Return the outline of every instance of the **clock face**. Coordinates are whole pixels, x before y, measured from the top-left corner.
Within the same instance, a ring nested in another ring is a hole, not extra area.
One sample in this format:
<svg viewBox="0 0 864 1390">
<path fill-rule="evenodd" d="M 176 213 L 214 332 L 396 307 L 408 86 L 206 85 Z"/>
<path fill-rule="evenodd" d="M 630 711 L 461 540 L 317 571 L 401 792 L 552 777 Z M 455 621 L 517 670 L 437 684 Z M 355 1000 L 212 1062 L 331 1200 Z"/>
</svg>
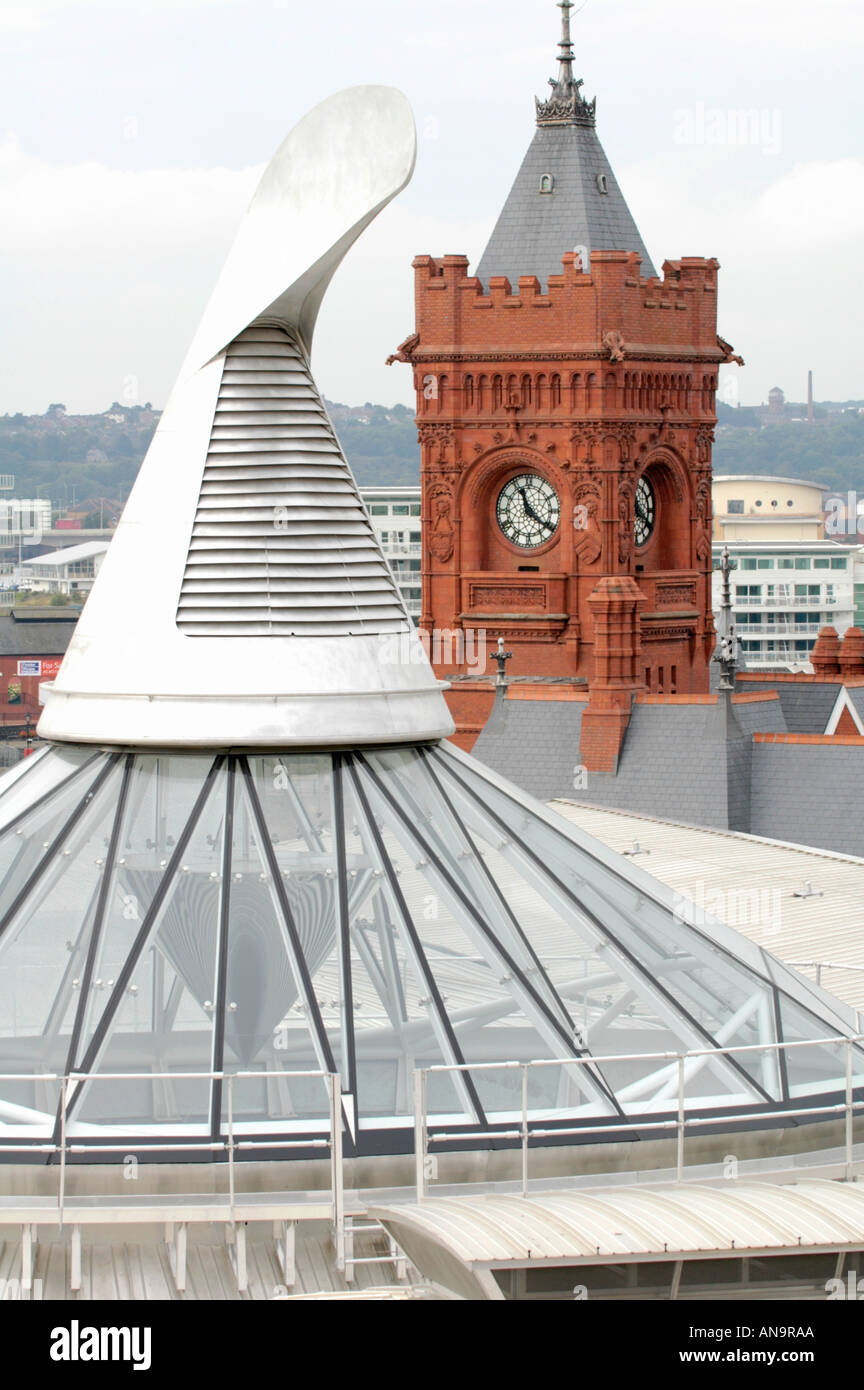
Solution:
<svg viewBox="0 0 864 1390">
<path fill-rule="evenodd" d="M 644 477 L 638 481 L 635 494 L 635 509 L 634 526 L 635 542 L 637 546 L 643 546 L 649 540 L 654 528 L 656 516 L 655 495 L 651 483 Z"/>
<path fill-rule="evenodd" d="M 512 543 L 524 549 L 534 549 L 549 540 L 558 528 L 560 517 L 560 505 L 558 496 L 553 487 L 537 474 L 525 473 L 512 478 L 504 487 L 498 497 L 496 509 L 497 520 L 503 535 Z"/>
</svg>

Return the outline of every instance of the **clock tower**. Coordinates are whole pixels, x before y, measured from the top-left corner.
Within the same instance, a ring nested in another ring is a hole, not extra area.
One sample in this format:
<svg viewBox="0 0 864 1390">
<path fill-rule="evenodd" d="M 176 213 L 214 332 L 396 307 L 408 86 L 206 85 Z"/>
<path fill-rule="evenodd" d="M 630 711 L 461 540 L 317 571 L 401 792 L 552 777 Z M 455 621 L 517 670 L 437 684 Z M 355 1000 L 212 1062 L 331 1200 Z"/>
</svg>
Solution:
<svg viewBox="0 0 864 1390">
<path fill-rule="evenodd" d="M 665 262 L 658 277 L 596 134 L 594 101 L 586 100 L 574 75 L 568 0 L 563 0 L 558 72 L 547 100 L 537 102 L 537 130 L 474 276 L 464 255 L 415 258 L 416 330 L 391 359 L 411 362 L 415 376 L 423 500 L 422 627 L 437 674 L 455 680 L 448 696 L 462 746 L 470 747 L 492 704 L 489 684 L 474 682 L 501 637 L 511 655 L 510 676 L 587 680 L 591 700 L 582 721 L 583 762 L 613 769 L 634 693 L 706 693 L 715 637 L 711 605 L 711 461 L 718 365 L 734 357 L 716 330 L 717 260 L 689 257 Z"/>
</svg>

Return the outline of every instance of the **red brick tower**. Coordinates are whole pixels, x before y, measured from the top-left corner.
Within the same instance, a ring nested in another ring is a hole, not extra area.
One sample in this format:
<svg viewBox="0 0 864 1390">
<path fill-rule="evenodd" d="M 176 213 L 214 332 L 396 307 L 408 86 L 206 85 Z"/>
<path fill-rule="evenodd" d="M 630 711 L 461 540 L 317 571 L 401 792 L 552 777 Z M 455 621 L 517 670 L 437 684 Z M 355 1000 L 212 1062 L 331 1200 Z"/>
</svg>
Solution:
<svg viewBox="0 0 864 1390">
<path fill-rule="evenodd" d="M 501 636 L 512 655 L 510 675 L 595 677 L 601 709 L 608 706 L 609 634 L 628 632 L 631 651 L 612 653 L 615 669 L 628 672 L 632 688 L 671 693 L 704 693 L 715 640 L 711 606 L 711 461 L 718 365 L 733 356 L 716 331 L 717 261 L 691 257 L 666 262 L 658 278 L 595 132 L 595 102 L 585 102 L 573 77 L 568 0 L 564 0 L 559 74 L 548 102 L 538 102 L 536 133 L 474 278 L 463 255 L 415 258 L 416 330 L 395 355 L 414 367 L 423 487 L 422 628 L 432 636 L 432 659 L 440 676 L 477 672 L 478 631 L 490 650 Z M 490 706 L 489 694 L 462 682 L 448 696 L 465 747 L 470 745 Z M 602 581 L 633 580 L 632 621 L 621 623 L 622 588 Z"/>
</svg>

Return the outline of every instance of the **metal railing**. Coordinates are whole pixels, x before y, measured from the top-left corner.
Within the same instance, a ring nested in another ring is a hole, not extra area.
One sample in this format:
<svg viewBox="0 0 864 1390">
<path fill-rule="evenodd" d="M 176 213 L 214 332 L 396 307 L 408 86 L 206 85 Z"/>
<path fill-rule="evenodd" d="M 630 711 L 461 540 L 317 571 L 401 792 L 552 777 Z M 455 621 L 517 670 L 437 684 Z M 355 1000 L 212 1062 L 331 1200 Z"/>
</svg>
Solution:
<svg viewBox="0 0 864 1390">
<path fill-rule="evenodd" d="M 787 961 L 786 964 L 795 969 L 811 969 L 815 971 L 815 982 L 821 986 L 822 980 L 822 972 L 826 970 L 838 970 L 856 973 L 864 973 L 864 964 L 856 964 L 838 961 Z"/>
<path fill-rule="evenodd" d="M 778 1054 L 797 1049 L 830 1046 L 845 1050 L 845 1076 L 838 1076 L 838 1089 L 844 1089 L 844 1101 L 779 1109 L 754 1117 L 768 1122 L 776 1116 L 791 1119 L 844 1116 L 844 1174 L 847 1181 L 854 1177 L 853 1126 L 855 1111 L 864 1113 L 864 1095 L 856 1101 L 853 1083 L 854 1046 L 864 1042 L 864 1033 L 845 1038 L 831 1038 L 775 1043 L 762 1043 L 679 1052 L 634 1053 L 519 1062 L 514 1061 L 473 1064 L 439 1064 L 414 1070 L 415 1150 L 415 1188 L 418 1203 L 428 1195 L 434 1164 L 430 1163 L 430 1145 L 462 1143 L 473 1138 L 487 1140 L 491 1137 L 519 1142 L 521 1153 L 521 1193 L 527 1196 L 529 1179 L 529 1150 L 532 1139 L 571 1138 L 588 1142 L 605 1134 L 626 1134 L 627 1117 L 607 1124 L 588 1123 L 550 1126 L 548 1113 L 544 1120 L 531 1122 L 528 1100 L 528 1074 L 539 1069 L 655 1061 L 669 1063 L 668 1071 L 676 1074 L 675 1118 L 661 1119 L 643 1113 L 633 1129 L 674 1132 L 676 1143 L 676 1176 L 683 1181 L 686 1133 L 700 1127 L 733 1126 L 741 1118 L 729 1115 L 687 1116 L 686 1082 L 698 1060 L 757 1053 Z M 517 1127 L 497 1129 L 441 1129 L 437 1133 L 428 1113 L 427 1085 L 430 1074 L 475 1073 L 518 1070 L 521 1074 L 521 1107 Z M 668 1081 L 658 1076 L 658 1089 L 668 1089 Z M 864 1058 L 858 1087 L 864 1091 Z"/>
<path fill-rule="evenodd" d="M 234 1225 L 237 1201 L 236 1152 L 264 1149 L 268 1151 L 327 1150 L 330 1173 L 329 1192 L 338 1268 L 344 1268 L 345 1246 L 343 1137 L 341 1078 L 338 1074 L 315 1070 L 253 1070 L 232 1072 L 205 1071 L 80 1073 L 0 1073 L 0 1083 L 29 1081 L 59 1085 L 59 1141 L 0 1142 L 0 1154 L 33 1153 L 58 1156 L 57 1225 L 63 1226 L 66 1192 L 67 1158 L 72 1155 L 146 1152 L 182 1154 L 196 1152 L 224 1153 L 227 1161 L 229 1221 Z M 184 1142 L 176 1137 L 176 1130 L 164 1140 L 148 1134 L 146 1145 L 127 1137 L 124 1142 L 86 1142 L 83 1135 L 70 1134 L 69 1105 L 79 1087 L 85 1083 L 126 1082 L 134 1081 L 177 1082 L 199 1081 L 222 1084 L 225 1104 L 225 1132 L 217 1139 L 189 1135 Z M 327 1089 L 329 1105 L 321 1133 L 303 1137 L 274 1135 L 264 1139 L 246 1139 L 236 1133 L 234 1089 L 238 1081 L 321 1080 Z M 182 1203 L 184 1194 L 160 1194 L 160 1201 Z"/>
<path fill-rule="evenodd" d="M 790 594 L 766 596 L 735 596 L 732 603 L 733 609 L 744 608 L 769 608 L 778 609 L 823 608 L 827 610 L 837 608 L 839 604 L 836 596 L 798 596 Z"/>
</svg>

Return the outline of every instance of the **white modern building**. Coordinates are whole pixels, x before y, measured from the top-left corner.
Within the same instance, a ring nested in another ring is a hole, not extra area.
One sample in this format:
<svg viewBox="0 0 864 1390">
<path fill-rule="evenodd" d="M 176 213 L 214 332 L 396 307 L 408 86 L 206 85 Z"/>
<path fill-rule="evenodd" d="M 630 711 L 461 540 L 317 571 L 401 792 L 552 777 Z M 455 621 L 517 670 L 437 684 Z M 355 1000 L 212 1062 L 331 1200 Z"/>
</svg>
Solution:
<svg viewBox="0 0 864 1390">
<path fill-rule="evenodd" d="M 21 586 L 49 594 L 85 594 L 89 592 L 100 569 L 109 545 L 108 541 L 91 541 L 25 560 L 21 567 Z"/>
<path fill-rule="evenodd" d="M 823 486 L 818 483 L 768 475 L 715 475 L 712 480 L 713 540 L 736 544 L 766 540 L 789 541 L 819 540 L 825 537 L 825 522 L 823 506 Z"/>
<path fill-rule="evenodd" d="M 733 618 L 744 662 L 749 668 L 808 670 L 810 653 L 821 628 L 830 625 L 841 635 L 864 616 L 864 553 L 856 535 L 844 540 L 826 538 L 822 484 L 771 475 L 715 475 L 712 488 L 714 524 L 714 563 L 718 566 L 725 545 L 736 567 L 730 582 Z M 714 615 L 719 619 L 723 580 L 715 571 L 713 590 Z"/>
<path fill-rule="evenodd" d="M 860 545 L 819 541 L 803 543 L 779 542 L 728 543 L 728 552 L 736 567 L 730 581 L 733 619 L 745 664 L 751 668 L 772 668 L 809 669 L 809 654 L 822 627 L 832 625 L 841 636 L 856 620 L 856 569 L 862 553 Z M 722 593 L 722 575 L 715 569 L 713 584 L 713 604 L 718 626 Z M 724 546 L 714 543 L 714 564 L 719 564 Z"/>
<path fill-rule="evenodd" d="M 419 486 L 367 487 L 361 489 L 361 496 L 367 507 L 375 532 L 409 612 L 416 622 L 421 611 L 421 490 Z"/>
<path fill-rule="evenodd" d="M 49 499 L 33 498 L 27 499 L 11 498 L 0 500 L 0 546 L 15 542 L 21 537 L 24 544 L 34 544 L 39 542 L 43 534 L 51 530 L 52 519 L 51 512 L 51 503 Z"/>
</svg>

